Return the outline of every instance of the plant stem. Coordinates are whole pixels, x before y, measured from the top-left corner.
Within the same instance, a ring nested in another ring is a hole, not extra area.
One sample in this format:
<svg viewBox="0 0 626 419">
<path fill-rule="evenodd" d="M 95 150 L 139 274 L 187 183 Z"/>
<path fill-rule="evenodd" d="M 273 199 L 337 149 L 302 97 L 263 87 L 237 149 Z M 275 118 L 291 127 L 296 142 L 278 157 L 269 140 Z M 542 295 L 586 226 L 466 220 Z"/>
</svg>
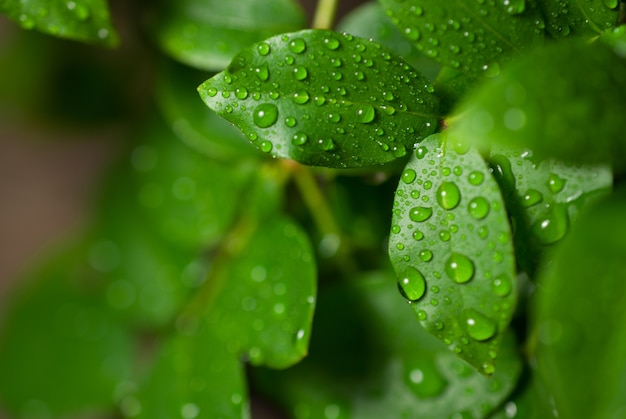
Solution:
<svg viewBox="0 0 626 419">
<path fill-rule="evenodd" d="M 337 6 L 338 0 L 319 0 L 315 13 L 312 25 L 312 28 L 317 29 L 332 29 L 336 13 Z"/>
</svg>

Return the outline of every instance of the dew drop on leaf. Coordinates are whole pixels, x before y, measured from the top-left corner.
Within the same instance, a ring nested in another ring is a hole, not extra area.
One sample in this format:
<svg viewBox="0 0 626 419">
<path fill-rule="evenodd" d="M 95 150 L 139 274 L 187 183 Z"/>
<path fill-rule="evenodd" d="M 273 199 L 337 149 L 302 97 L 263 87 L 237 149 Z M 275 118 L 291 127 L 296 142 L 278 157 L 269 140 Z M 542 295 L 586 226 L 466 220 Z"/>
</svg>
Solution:
<svg viewBox="0 0 626 419">
<path fill-rule="evenodd" d="M 451 182 L 442 182 L 437 191 L 436 197 L 437 201 L 442 208 L 448 210 L 454 209 L 459 203 L 461 198 L 461 194 L 459 188 L 455 183 Z"/>
<path fill-rule="evenodd" d="M 482 172 L 476 171 L 472 171 L 468 176 L 468 180 L 470 184 L 477 186 L 481 184 L 484 180 L 484 175 Z"/>
<path fill-rule="evenodd" d="M 548 186 L 552 193 L 556 193 L 555 194 L 559 192 L 564 188 L 565 184 L 565 180 L 558 176 L 557 174 L 551 173 L 548 180 Z"/>
<path fill-rule="evenodd" d="M 537 204 L 541 202 L 543 198 L 542 193 L 534 189 L 530 189 L 526 191 L 526 193 L 522 196 L 522 200 L 521 205 L 526 208 L 530 207 Z"/>
<path fill-rule="evenodd" d="M 420 206 L 421 207 L 414 207 L 410 210 L 409 214 L 409 218 L 413 221 L 418 222 L 422 222 L 427 220 L 431 217 L 433 212 L 432 208 L 428 207 L 424 207 Z"/>
<path fill-rule="evenodd" d="M 308 76 L 308 72 L 306 68 L 302 66 L 295 66 L 293 70 L 293 74 L 295 79 L 299 81 L 305 80 Z"/>
<path fill-rule="evenodd" d="M 496 324 L 493 320 L 476 310 L 471 308 L 464 310 L 464 318 L 465 320 L 464 325 L 467 332 L 472 339 L 479 341 L 484 341 L 490 339 L 495 335 L 497 328 Z"/>
<path fill-rule="evenodd" d="M 264 56 L 268 55 L 270 51 L 270 46 L 269 44 L 265 42 L 262 42 L 257 45 L 256 49 L 259 55 Z"/>
<path fill-rule="evenodd" d="M 372 105 L 365 105 L 358 108 L 356 113 L 357 115 L 357 121 L 361 123 L 369 123 L 373 121 L 375 117 L 375 111 Z"/>
<path fill-rule="evenodd" d="M 549 208 L 547 212 L 542 216 L 531 226 L 531 230 L 542 244 L 552 244 L 558 241 L 566 234 L 568 227 L 568 218 L 567 211 L 564 207 L 557 205 Z"/>
<path fill-rule="evenodd" d="M 324 39 L 324 44 L 327 48 L 331 50 L 335 50 L 339 48 L 340 44 L 339 40 L 333 37 L 329 37 Z"/>
<path fill-rule="evenodd" d="M 271 126 L 277 122 L 278 116 L 278 109 L 276 105 L 269 103 L 264 103 L 266 104 L 261 104 L 256 107 L 253 114 L 253 120 L 254 124 L 260 128 L 266 128 Z"/>
<path fill-rule="evenodd" d="M 304 91 L 300 91 L 293 93 L 292 99 L 294 103 L 299 104 L 305 104 L 310 100 L 310 96 L 308 92 Z"/>
<path fill-rule="evenodd" d="M 416 174 L 415 170 L 411 169 L 405 169 L 402 174 L 401 178 L 404 183 L 406 184 L 410 184 L 415 181 L 417 175 Z"/>
<path fill-rule="evenodd" d="M 495 294 L 502 297 L 509 295 L 512 289 L 512 284 L 510 278 L 506 275 L 502 274 L 497 276 L 492 282 L 492 289 Z"/>
<path fill-rule="evenodd" d="M 288 47 L 290 51 L 294 53 L 299 54 L 305 51 L 306 47 L 306 45 L 305 41 L 301 38 L 294 38 L 288 43 Z"/>
<path fill-rule="evenodd" d="M 440 395 L 447 388 L 448 383 L 444 377 L 439 371 L 434 361 L 424 359 L 418 361 L 408 362 L 404 369 L 404 380 L 405 384 L 415 395 L 421 399 L 426 399 L 433 398 Z"/>
<path fill-rule="evenodd" d="M 475 197 L 469 202 L 468 207 L 468 213 L 473 217 L 477 219 L 483 219 L 488 215 L 490 208 L 488 201 L 482 197 Z"/>
<path fill-rule="evenodd" d="M 426 289 L 426 283 L 424 277 L 420 271 L 414 268 L 409 268 L 398 282 L 398 286 L 401 293 L 406 299 L 412 302 L 416 301 L 423 297 Z"/>
<path fill-rule="evenodd" d="M 468 257 L 459 253 L 453 252 L 446 262 L 445 267 L 445 271 L 448 277 L 457 283 L 466 283 L 474 276 L 474 264 Z"/>
</svg>

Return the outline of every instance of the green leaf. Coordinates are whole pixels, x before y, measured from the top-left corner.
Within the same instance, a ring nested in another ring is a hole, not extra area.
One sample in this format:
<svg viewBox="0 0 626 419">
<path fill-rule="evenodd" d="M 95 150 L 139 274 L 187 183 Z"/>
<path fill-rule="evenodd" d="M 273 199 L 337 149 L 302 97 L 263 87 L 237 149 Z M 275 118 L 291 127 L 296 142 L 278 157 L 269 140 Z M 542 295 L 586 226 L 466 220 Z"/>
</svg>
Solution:
<svg viewBox="0 0 626 419">
<path fill-rule="evenodd" d="M 242 365 L 236 355 L 228 351 L 223 342 L 218 340 L 204 322 L 197 325 L 198 329 L 193 335 L 178 333 L 165 342 L 158 353 L 154 368 L 146 379 L 146 384 L 136 396 L 132 396 L 122 407 L 122 412 L 131 417 L 158 419 L 207 417 L 216 418 L 236 418 L 249 417 L 247 410 L 247 393 Z"/>
<path fill-rule="evenodd" d="M 475 76 L 483 75 L 490 77 L 497 75 L 502 64 L 514 56 L 534 45 L 541 44 L 544 37 L 544 24 L 538 11 L 533 4 L 524 0 L 467 2 L 462 0 L 442 2 L 438 0 L 381 0 L 392 20 L 415 45 L 428 56 L 447 66 Z"/>
<path fill-rule="evenodd" d="M 394 53 L 374 42 L 325 30 L 309 30 L 273 37 L 239 53 L 225 71 L 206 81 L 198 90 L 208 106 L 240 128 L 261 150 L 279 157 L 291 158 L 305 164 L 332 167 L 358 167 L 378 165 L 403 157 L 418 142 L 437 128 L 438 101 L 428 80 L 410 67 Z"/>
<path fill-rule="evenodd" d="M 284 368 L 298 361 L 307 353 L 316 289 L 316 272 L 312 249 L 306 235 L 296 224 L 285 218 L 268 219 L 257 225 L 244 224 L 242 232 L 237 232 L 236 240 L 245 240 L 238 254 L 216 274 L 215 283 L 224 285 L 207 317 L 207 321 L 219 338 L 228 343 L 229 348 L 247 356 L 253 365 L 265 365 L 276 368 Z"/>
<path fill-rule="evenodd" d="M 546 28 L 553 37 L 557 38 L 561 38 L 569 36 L 584 36 L 588 37 L 596 36 L 604 31 L 613 27 L 616 23 L 618 15 L 618 8 L 619 0 L 543 0 L 538 2 L 543 14 L 546 24 Z"/>
<path fill-rule="evenodd" d="M 489 172 L 487 165 L 476 151 L 450 141 L 442 146 L 439 135 L 434 135 L 422 142 L 403 171 L 396 193 L 389 247 L 390 257 L 397 275 L 400 290 L 410 302 L 424 328 L 446 343 L 448 347 L 484 374 L 492 375 L 499 344 L 512 316 L 517 297 L 515 263 L 508 219 L 498 185 Z"/>
<path fill-rule="evenodd" d="M 449 114 L 459 100 L 472 90 L 477 81 L 475 78 L 467 76 L 467 75 L 450 67 L 443 67 L 434 82 L 435 87 L 441 103 L 441 114 Z"/>
<path fill-rule="evenodd" d="M 109 10 L 105 0 L 50 1 L 46 0 L 0 0 L 0 12 L 18 23 L 25 29 L 35 29 L 51 35 L 87 42 L 92 42 L 112 47 L 117 45 L 119 41 L 118 35 L 111 24 Z"/>
<path fill-rule="evenodd" d="M 236 157 L 256 156 L 260 154 L 238 130 L 205 106 L 198 98 L 196 88 L 207 76 L 205 72 L 197 71 L 188 67 L 169 60 L 164 60 L 159 68 L 156 90 L 156 97 L 159 106 L 172 131 L 187 145 L 199 152 L 211 158 L 222 160 L 232 159 Z"/>
<path fill-rule="evenodd" d="M 513 389 L 522 368 L 511 333 L 506 336 L 500 356 L 501 366 L 491 379 L 484 377 L 448 350 L 443 344 L 416 325 L 408 307 L 398 300 L 392 274 L 371 274 L 321 293 L 316 315 L 316 327 L 312 338 L 310 355 L 303 362 L 285 371 L 252 370 L 254 381 L 262 391 L 271 395 L 294 417 L 301 419 L 330 417 L 341 418 L 395 418 L 408 417 L 430 419 L 457 417 L 483 417 L 501 403 Z"/>
<path fill-rule="evenodd" d="M 566 235 L 582 208 L 601 193 L 609 191 L 612 185 L 612 172 L 608 166 L 585 166 L 563 163 L 552 159 L 537 161 L 529 150 L 520 151 L 494 146 L 491 153 L 490 162 L 494 169 L 493 173 L 502 190 L 509 213 L 514 220 L 514 239 L 517 256 L 517 264 L 530 274 L 534 276 L 542 252 L 559 241 Z"/>
<path fill-rule="evenodd" d="M 153 23 L 155 37 L 162 50 L 172 57 L 186 64 L 201 69 L 216 71 L 222 70 L 237 52 L 248 47 L 253 43 L 279 33 L 292 31 L 304 28 L 305 16 L 298 3 L 291 0 L 265 0 L 261 2 L 253 0 L 238 1 L 202 0 L 164 0 L 156 12 Z"/>
<path fill-rule="evenodd" d="M 78 274 L 76 261 L 84 251 L 83 246 L 74 245 L 64 250 L 54 258 L 38 267 L 34 274 L 25 279 L 29 282 L 13 296 L 8 307 L 3 307 L 3 328 L 0 340 L 0 396 L 3 406 L 21 417 L 66 417 L 73 415 L 110 411 L 112 398 L 115 388 L 130 377 L 133 350 L 129 334 L 116 322 L 108 309 L 93 292 L 94 283 Z"/>
<path fill-rule="evenodd" d="M 626 144 L 623 133 L 623 110 L 626 106 L 626 60 L 615 53 L 614 49 L 600 42 L 590 45 L 575 41 L 562 41 L 534 51 L 507 68 L 499 78 L 491 80 L 465 99 L 455 111 L 456 116 L 450 119 L 450 129 L 469 142 L 485 149 L 496 143 L 515 148 L 531 148 L 536 158 L 541 159 L 551 157 L 566 161 L 586 163 L 612 163 L 616 171 L 623 170 L 625 166 Z"/>
<path fill-rule="evenodd" d="M 413 45 L 399 30 L 391 21 L 385 13 L 384 7 L 379 2 L 368 2 L 356 8 L 340 21 L 336 28 L 340 32 L 346 32 L 359 37 L 367 39 L 372 39 L 389 48 L 401 56 L 408 64 L 424 73 L 430 80 L 434 79 L 441 66 L 417 50 Z"/>
<path fill-rule="evenodd" d="M 558 418 L 557 413 L 553 405 L 553 401 L 539 372 L 533 369 L 528 368 L 522 374 L 517 387 L 509 399 L 496 411 L 487 417 L 490 419 L 508 419 L 512 418 L 535 419 L 539 419 Z"/>
<path fill-rule="evenodd" d="M 626 351 L 626 289 L 624 281 L 626 270 L 623 260 L 626 249 L 626 225 L 624 216 L 626 209 L 626 193 L 621 189 L 587 210 L 573 227 L 569 236 L 563 240 L 555 255 L 551 264 L 540 279 L 542 285 L 536 295 L 535 328 L 539 343 L 537 350 L 538 365 L 555 400 L 560 417 L 614 418 L 624 416 L 624 395 L 626 391 L 626 363 L 623 355 Z"/>
</svg>

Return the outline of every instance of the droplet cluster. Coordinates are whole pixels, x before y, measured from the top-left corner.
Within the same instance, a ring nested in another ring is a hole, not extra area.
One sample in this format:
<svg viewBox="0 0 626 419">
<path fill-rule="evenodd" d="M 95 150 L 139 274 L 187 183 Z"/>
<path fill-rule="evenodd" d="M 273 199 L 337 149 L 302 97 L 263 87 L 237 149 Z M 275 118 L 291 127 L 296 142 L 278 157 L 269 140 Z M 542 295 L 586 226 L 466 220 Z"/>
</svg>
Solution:
<svg viewBox="0 0 626 419">
<path fill-rule="evenodd" d="M 380 164 L 408 155 L 414 144 L 437 129 L 438 100 L 429 81 L 393 53 L 377 43 L 345 34 L 317 30 L 276 36 L 245 50 L 234 58 L 227 70 L 203 84 L 200 90 L 207 105 L 238 126 L 250 140 L 262 150 L 275 156 L 292 158 L 308 164 L 332 167 L 356 167 Z"/>
<path fill-rule="evenodd" d="M 498 332 L 504 329 L 510 319 L 515 301 L 515 270 L 511 234 L 499 189 L 487 166 L 478 153 L 450 140 L 442 144 L 443 135 L 432 135 L 420 143 L 401 175 L 394 203 L 390 242 L 390 255 L 398 276 L 398 286 L 403 296 L 411 303 L 423 325 L 462 357 L 487 372 L 475 352 L 475 345 L 488 345 L 490 353 L 495 353 Z"/>
</svg>

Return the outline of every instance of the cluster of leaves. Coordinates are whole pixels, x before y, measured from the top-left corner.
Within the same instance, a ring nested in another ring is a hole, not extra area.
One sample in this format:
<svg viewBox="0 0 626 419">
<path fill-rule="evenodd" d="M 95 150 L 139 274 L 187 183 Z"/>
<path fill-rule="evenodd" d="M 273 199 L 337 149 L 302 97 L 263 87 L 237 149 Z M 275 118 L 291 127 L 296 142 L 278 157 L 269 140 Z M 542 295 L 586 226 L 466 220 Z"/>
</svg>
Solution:
<svg viewBox="0 0 626 419">
<path fill-rule="evenodd" d="M 5 408 L 23 418 L 65 417 L 101 411 L 146 418 L 248 417 L 250 388 L 269 397 L 296 418 L 389 417 L 449 418 L 562 417 L 615 418 L 626 414 L 624 400 L 626 332 L 621 256 L 626 250 L 626 196 L 619 184 L 625 169 L 624 112 L 626 101 L 626 4 L 613 0 L 383 0 L 356 8 L 335 28 L 304 29 L 304 12 L 290 0 L 244 1 L 163 0 L 147 14 L 148 31 L 161 51 L 154 91 L 159 111 L 148 118 L 131 150 L 106 183 L 91 227 L 43 266 L 12 299 L 2 331 L 0 351 L 0 397 Z M 0 0 L 0 11 L 28 29 L 111 46 L 119 40 L 102 1 Z"/>
</svg>

